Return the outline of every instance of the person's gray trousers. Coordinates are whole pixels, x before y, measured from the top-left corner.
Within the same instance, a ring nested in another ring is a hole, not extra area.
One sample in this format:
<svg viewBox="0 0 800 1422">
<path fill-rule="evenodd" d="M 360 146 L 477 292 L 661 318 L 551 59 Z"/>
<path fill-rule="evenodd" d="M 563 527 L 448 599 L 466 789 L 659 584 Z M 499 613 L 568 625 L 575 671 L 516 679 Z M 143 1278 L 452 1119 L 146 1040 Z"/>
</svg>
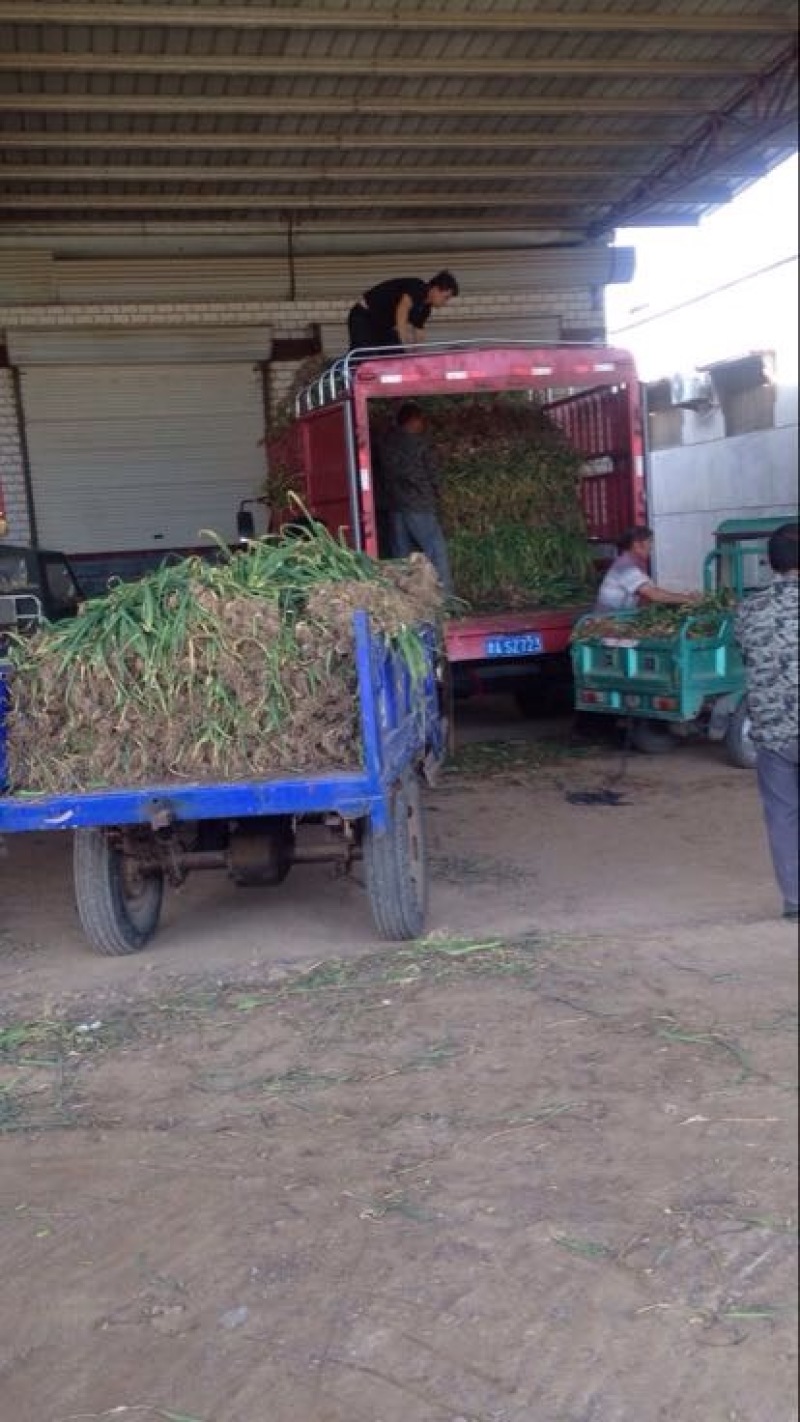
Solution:
<svg viewBox="0 0 800 1422">
<path fill-rule="evenodd" d="M 775 874 L 782 897 L 785 912 L 797 912 L 799 899 L 798 884 L 798 801 L 800 785 L 800 769 L 797 743 L 790 743 L 776 750 L 759 746 L 757 752 L 757 774 L 768 838 Z"/>
<path fill-rule="evenodd" d="M 452 579 L 446 543 L 437 515 L 428 511 L 403 511 L 391 513 L 391 545 L 393 558 L 405 558 L 415 551 L 424 553 L 433 565 L 447 595 L 452 594 Z"/>
</svg>

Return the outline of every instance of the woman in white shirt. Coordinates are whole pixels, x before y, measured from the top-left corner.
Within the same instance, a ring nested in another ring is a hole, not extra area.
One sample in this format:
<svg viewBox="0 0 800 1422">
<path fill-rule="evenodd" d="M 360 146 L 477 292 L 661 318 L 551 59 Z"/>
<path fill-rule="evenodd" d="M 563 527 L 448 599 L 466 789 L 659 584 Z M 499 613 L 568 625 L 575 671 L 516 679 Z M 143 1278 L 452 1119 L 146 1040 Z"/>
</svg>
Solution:
<svg viewBox="0 0 800 1422">
<path fill-rule="evenodd" d="M 658 587 L 651 579 L 648 570 L 654 535 L 651 529 L 645 526 L 636 526 L 625 533 L 619 543 L 619 553 L 604 577 L 599 590 L 595 610 L 599 613 L 610 613 L 635 610 L 646 604 L 680 605 L 697 601 L 701 595 L 697 593 L 674 592 Z"/>
</svg>

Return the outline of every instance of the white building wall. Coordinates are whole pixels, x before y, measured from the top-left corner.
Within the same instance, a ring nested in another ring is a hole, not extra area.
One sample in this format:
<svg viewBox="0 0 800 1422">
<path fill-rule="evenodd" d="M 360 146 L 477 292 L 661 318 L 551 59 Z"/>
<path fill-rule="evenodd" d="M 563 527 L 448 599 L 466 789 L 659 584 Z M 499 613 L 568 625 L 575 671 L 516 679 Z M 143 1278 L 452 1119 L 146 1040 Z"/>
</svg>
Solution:
<svg viewBox="0 0 800 1422">
<path fill-rule="evenodd" d="M 650 471 L 649 518 L 655 533 L 655 576 L 666 586 L 680 589 L 697 587 L 704 556 L 712 546 L 715 528 L 724 519 L 798 515 L 798 406 L 796 386 L 778 390 L 775 427 L 725 438 L 719 411 L 706 416 L 684 413 L 684 444 L 652 453 Z"/>
</svg>

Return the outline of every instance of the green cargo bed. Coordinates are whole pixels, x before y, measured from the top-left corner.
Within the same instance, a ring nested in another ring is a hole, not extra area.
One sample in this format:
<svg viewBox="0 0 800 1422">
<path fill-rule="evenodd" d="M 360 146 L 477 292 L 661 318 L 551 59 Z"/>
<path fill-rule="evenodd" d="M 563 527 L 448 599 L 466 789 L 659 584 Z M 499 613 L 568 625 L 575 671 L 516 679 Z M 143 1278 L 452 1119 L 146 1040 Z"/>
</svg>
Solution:
<svg viewBox="0 0 800 1422">
<path fill-rule="evenodd" d="M 584 617 L 576 626 L 577 638 L 571 648 L 577 710 L 680 722 L 696 721 L 709 700 L 732 694 L 741 695 L 745 690 L 744 667 L 733 633 L 733 615 L 722 611 L 712 635 L 697 635 L 700 618 L 688 613 L 675 636 L 665 639 L 636 636 L 635 623 L 637 612 L 613 614 L 620 630 L 617 636 L 605 635 L 581 640 L 580 627 L 594 619 Z M 707 612 L 702 617 L 704 631 L 709 621 Z M 626 624 L 630 625 L 630 635 L 626 635 Z"/>
</svg>

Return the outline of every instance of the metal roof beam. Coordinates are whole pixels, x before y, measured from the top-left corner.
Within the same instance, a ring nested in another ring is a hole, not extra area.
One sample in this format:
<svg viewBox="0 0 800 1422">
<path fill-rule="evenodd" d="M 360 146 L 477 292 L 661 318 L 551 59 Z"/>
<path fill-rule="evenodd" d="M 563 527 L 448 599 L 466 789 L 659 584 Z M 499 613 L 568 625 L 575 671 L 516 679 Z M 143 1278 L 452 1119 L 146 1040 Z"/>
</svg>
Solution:
<svg viewBox="0 0 800 1422">
<path fill-rule="evenodd" d="M 576 98 L 537 96 L 522 98 L 497 97 L 397 98 L 318 96 L 299 97 L 267 94 L 244 97 L 231 97 L 122 94 L 20 93 L 0 95 L 0 111 L 15 113 L 60 113 L 156 114 L 239 115 L 362 115 L 445 116 L 449 114 L 526 115 L 538 114 L 569 117 L 597 115 L 676 116 L 700 117 L 708 113 L 708 100 L 651 96 L 614 98 L 587 96 Z"/>
<path fill-rule="evenodd" d="M 435 197 L 396 202 L 389 198 L 295 197 L 283 200 L 260 196 L 246 196 L 232 200 L 218 197 L 122 196 L 71 196 L 59 199 L 38 195 L 31 197 L 2 198 L 3 212 L 26 213 L 32 222 L 39 213 L 48 229 L 72 211 L 85 216 L 93 212 L 128 214 L 128 219 L 138 233 L 144 232 L 165 213 L 226 212 L 229 223 L 245 220 L 264 222 L 262 216 L 248 218 L 242 215 L 271 212 L 273 222 L 304 224 L 318 222 L 328 228 L 339 223 L 344 230 L 362 233 L 369 227 L 369 214 L 384 213 L 382 218 L 373 217 L 373 224 L 382 230 L 396 224 L 392 210 L 430 212 L 425 224 L 440 227 L 455 222 L 459 229 L 467 219 L 454 215 L 475 210 L 481 215 L 468 217 L 469 226 L 529 226 L 551 230 L 567 227 L 586 233 L 592 211 L 601 205 L 561 208 L 537 214 L 536 205 L 522 199 L 488 200 L 481 196 L 439 199 Z M 694 225 L 698 220 L 698 209 L 678 204 L 668 205 L 654 204 L 642 218 L 642 225 L 663 226 Z M 420 217 L 400 221 L 418 231 Z M 509 217 L 507 211 L 517 209 L 515 217 Z"/>
<path fill-rule="evenodd" d="M 477 193 L 454 194 L 434 192 L 429 195 L 419 194 L 297 195 L 261 193 L 223 195 L 215 192 L 206 195 L 161 193 L 123 194 L 3 194 L 1 200 L 4 210 L 24 210 L 113 209 L 142 211 L 154 208 L 210 210 L 214 209 L 233 210 L 264 208 L 285 212 L 310 209 L 356 210 L 381 208 L 424 209 L 519 207 L 530 209 L 558 207 L 575 215 L 575 204 L 565 207 L 565 197 L 511 194 L 488 194 L 483 190 Z"/>
<path fill-rule="evenodd" d="M 0 2 L 0 21 L 25 24 L 100 25 L 158 28 L 269 30 L 278 29 L 313 30 L 444 32 L 509 32 L 676 33 L 713 34 L 724 33 L 783 34 L 793 32 L 797 18 L 787 6 L 760 13 L 751 6 L 730 13 L 726 7 L 714 14 L 693 13 L 671 7 L 646 13 L 626 12 L 537 12 L 534 8 L 477 12 L 469 9 L 405 10 L 394 4 L 381 11 L 351 5 L 337 10 L 296 6 L 189 5 L 185 4 L 154 5 L 111 3 L 71 3 L 67 0 L 56 3 L 37 0 L 21 16 L 19 0 Z"/>
<path fill-rule="evenodd" d="M 612 207 L 607 227 L 598 223 L 590 230 L 595 237 L 610 227 L 635 224 L 643 213 L 648 214 L 654 202 L 662 202 L 665 195 L 682 192 L 706 174 L 717 172 L 721 162 L 728 162 L 734 157 L 742 158 L 793 131 L 793 138 L 788 139 L 796 148 L 798 56 L 795 42 L 771 65 L 765 69 L 726 105 L 713 113 L 688 139 L 648 176 L 633 185 L 626 197 Z"/>
<path fill-rule="evenodd" d="M 145 209 L 111 218 L 89 218 L 89 212 L 103 212 L 103 205 L 86 209 L 86 216 L 93 229 L 105 228 L 139 238 L 174 230 L 180 225 L 185 231 L 200 235 L 211 231 L 230 236 L 239 231 L 255 233 L 286 231 L 289 216 L 295 232 L 339 232 L 358 237 L 368 233 L 388 234 L 393 231 L 419 232 L 420 216 L 400 218 L 373 203 L 372 209 L 382 215 L 370 221 L 364 212 L 340 213 L 307 209 L 282 210 L 269 217 L 251 206 L 235 209 L 223 219 L 199 216 L 187 218 L 181 225 L 179 216 L 164 217 L 162 212 Z M 596 228 L 589 213 L 572 211 L 568 214 L 552 212 L 547 215 L 521 211 L 490 216 L 470 213 L 469 218 L 442 212 L 425 219 L 426 229 L 439 234 L 431 244 L 441 246 L 445 235 L 455 244 L 467 221 L 471 231 L 529 231 L 548 234 L 540 239 L 550 244 L 586 240 Z M 29 209 L 13 204 L 15 218 L 27 235 L 39 232 L 50 238 L 60 223 L 59 232 L 85 230 L 86 224 L 79 219 L 85 205 L 77 203 L 74 222 L 67 210 Z M 653 209 L 637 220 L 638 227 L 695 227 L 701 218 L 699 209 Z M 8 219 L 0 221 L 0 235 L 21 229 Z"/>
<path fill-rule="evenodd" d="M 34 164 L 0 163 L 0 182 L 150 182 L 187 183 L 361 182 L 370 181 L 416 183 L 427 181 L 442 184 L 442 165 L 406 164 L 402 166 L 372 165 L 359 166 L 315 163 L 299 166 L 283 166 L 191 164 L 60 163 L 57 159 Z M 448 164 L 446 178 L 448 188 L 453 181 L 517 181 L 560 180 L 566 182 L 615 179 L 619 182 L 639 175 L 614 165 L 570 164 L 500 164 L 480 165 L 466 163 L 462 166 Z"/>
<path fill-rule="evenodd" d="M 426 181 L 440 184 L 436 192 L 443 192 L 441 167 L 423 167 L 389 168 L 380 166 L 348 167 L 313 166 L 288 168 L 239 165 L 230 167 L 159 165 L 62 165 L 51 163 L 36 165 L 0 165 L 0 183 L 52 184 L 109 182 L 141 185 L 153 183 L 200 185 L 204 184 L 253 183 L 272 185 L 286 183 L 393 183 L 418 185 Z M 585 182 L 595 180 L 602 183 L 602 193 L 596 200 L 606 204 L 615 200 L 617 191 L 631 176 L 612 167 L 605 170 L 593 166 L 540 168 L 504 165 L 472 166 L 459 168 L 448 167 L 445 191 L 455 197 L 454 184 L 479 181 L 490 183 L 529 183 L 543 180 L 582 184 L 582 196 L 587 197 Z M 730 196 L 730 188 L 725 183 L 704 181 L 701 191 L 693 192 L 690 201 L 713 204 L 725 202 Z M 563 201 L 564 195 L 538 194 L 526 197 L 527 202 Z M 508 196 L 507 188 L 503 194 L 493 196 L 491 200 L 501 202 Z"/>
<path fill-rule="evenodd" d="M 531 160 L 530 166 L 520 166 L 514 175 L 536 177 L 607 178 L 634 179 L 647 176 L 652 170 L 638 163 L 612 160 L 574 164 L 540 162 L 540 152 L 548 154 L 560 149 L 647 150 L 661 149 L 666 155 L 678 149 L 678 143 L 613 134 L 570 132 L 564 134 L 465 134 L 462 129 L 458 134 L 337 136 L 269 134 L 142 133 L 5 132 L 0 125 L 0 148 L 12 151 L 59 153 L 68 150 L 77 152 L 168 151 L 178 154 L 252 151 L 269 153 L 330 152 L 349 157 L 357 151 L 406 154 L 434 150 L 438 153 L 524 150 Z M 714 178 L 731 180 L 758 176 L 760 168 L 733 153 L 713 167 Z M 511 168 L 493 164 L 489 175 L 512 176 Z M 48 161 L 48 171 L 59 171 L 56 161 Z M 11 165 L 0 166 L 0 175 L 9 175 Z M 258 171 L 242 166 L 242 176 Z M 38 169 L 33 166 L 25 170 L 36 176 Z M 188 170 L 180 167 L 172 170 L 175 175 Z M 484 171 L 470 166 L 469 174 Z"/>
<path fill-rule="evenodd" d="M 328 77 L 340 80 L 355 77 L 397 79 L 407 77 L 397 71 L 402 62 L 397 56 L 384 58 L 368 57 L 264 56 L 169 54 L 139 54 L 62 51 L 56 52 L 37 51 L 0 53 L 0 71 L 17 71 L 27 74 L 41 73 L 208 76 L 260 76 L 302 78 Z M 415 57 L 409 64 L 414 78 L 505 78 L 556 77 L 601 78 L 626 77 L 649 78 L 658 77 L 706 80 L 734 75 L 747 76 L 758 72 L 759 63 L 742 54 L 734 58 L 687 59 L 683 58 L 650 59 L 635 55 L 625 58 L 612 55 L 595 58 L 547 57 L 477 58 L 446 54 L 440 58 Z"/>
<path fill-rule="evenodd" d="M 197 150 L 241 152 L 245 150 L 270 152 L 329 151 L 348 153 L 354 151 L 429 150 L 479 150 L 524 149 L 527 154 L 564 148 L 595 149 L 652 149 L 655 140 L 638 135 L 580 131 L 570 130 L 557 133 L 469 133 L 462 129 L 457 133 L 362 135 L 289 134 L 278 132 L 231 133 L 139 132 L 61 132 L 5 130 L 0 126 L 0 147 L 22 150 L 80 150 L 147 149 Z M 657 146 L 667 148 L 672 145 L 665 141 Z M 615 164 L 609 171 L 618 172 Z"/>
<path fill-rule="evenodd" d="M 140 237 L 160 239 L 176 237 L 189 239 L 187 250 L 196 250 L 208 236 L 228 238 L 245 237 L 249 245 L 263 236 L 281 236 L 281 246 L 256 255 L 285 255 L 286 218 L 186 219 L 151 217 L 144 222 L 122 216 L 115 219 L 89 218 L 85 221 L 66 215 L 54 221 L 47 217 L 0 222 L 0 249 L 50 248 L 53 242 L 60 250 L 65 239 L 72 241 L 95 233 L 135 242 Z M 362 214 L 345 222 L 329 214 L 320 223 L 302 214 L 293 217 L 293 229 L 300 248 L 306 235 L 318 242 L 332 233 L 357 240 L 366 235 L 382 237 L 388 232 L 410 233 L 420 238 L 419 217 L 405 218 L 389 214 L 375 221 Z M 532 216 L 510 218 L 499 226 L 495 218 L 474 217 L 469 220 L 469 234 L 489 234 L 493 250 L 495 236 L 504 243 L 513 235 L 520 239 L 514 250 L 528 246 L 527 234 L 536 233 L 536 244 L 564 244 L 583 241 L 586 235 L 580 226 L 554 226 L 550 218 Z M 425 227 L 425 246 L 429 251 L 463 236 L 463 223 L 455 231 L 443 223 Z M 328 252 L 324 247 L 316 255 Z"/>
</svg>

